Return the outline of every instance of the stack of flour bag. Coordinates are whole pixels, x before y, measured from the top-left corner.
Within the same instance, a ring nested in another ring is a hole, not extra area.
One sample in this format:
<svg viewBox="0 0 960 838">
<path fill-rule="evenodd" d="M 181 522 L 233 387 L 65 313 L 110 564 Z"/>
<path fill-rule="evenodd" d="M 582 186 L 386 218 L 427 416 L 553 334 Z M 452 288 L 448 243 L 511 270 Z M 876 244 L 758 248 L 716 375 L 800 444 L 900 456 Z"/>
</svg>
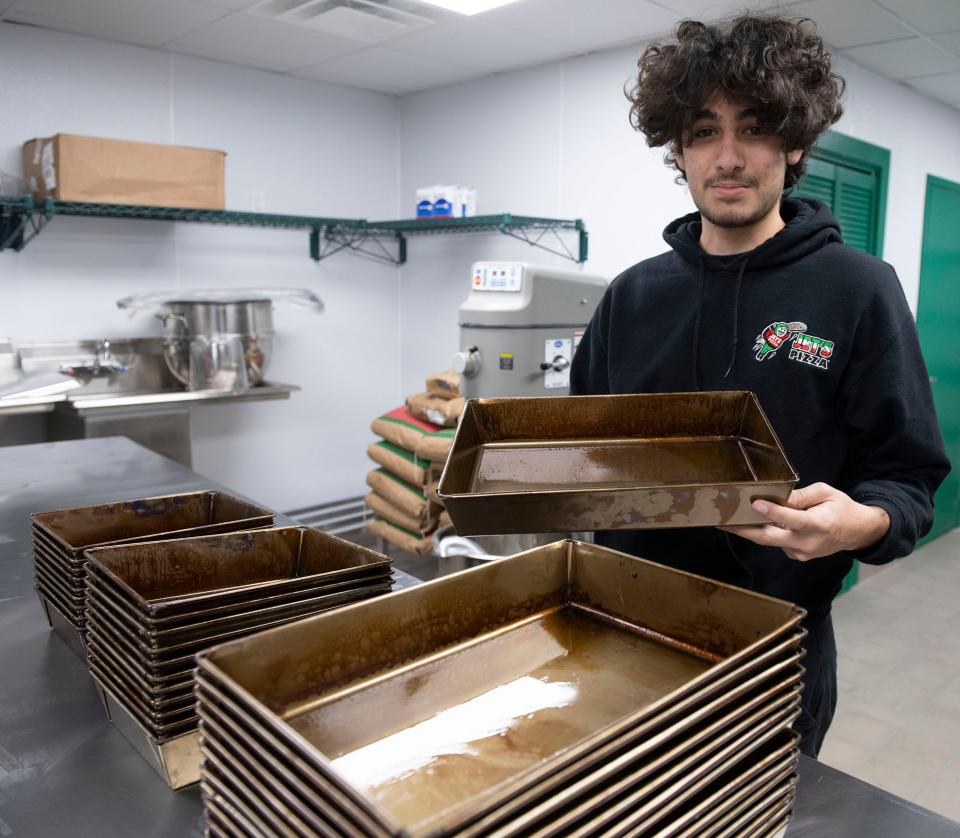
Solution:
<svg viewBox="0 0 960 838">
<path fill-rule="evenodd" d="M 405 404 L 374 419 L 370 427 L 379 440 L 368 447 L 368 454 L 378 467 L 367 474 L 366 482 L 371 490 L 364 500 L 374 517 L 366 523 L 370 531 L 398 547 L 413 553 L 424 554 L 432 548 L 432 534 L 441 526 L 448 526 L 451 522 L 437 495 L 437 487 L 443 467 L 452 444 L 455 428 L 465 402 L 460 393 L 460 377 L 451 370 L 427 376 L 426 391 L 408 396 Z"/>
</svg>

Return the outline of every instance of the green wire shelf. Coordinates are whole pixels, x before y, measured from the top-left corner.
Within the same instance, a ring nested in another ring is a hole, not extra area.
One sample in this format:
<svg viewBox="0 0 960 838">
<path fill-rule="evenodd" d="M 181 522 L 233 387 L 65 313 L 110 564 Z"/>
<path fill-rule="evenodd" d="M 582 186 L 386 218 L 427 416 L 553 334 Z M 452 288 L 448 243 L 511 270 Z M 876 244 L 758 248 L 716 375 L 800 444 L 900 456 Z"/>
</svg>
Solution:
<svg viewBox="0 0 960 838">
<path fill-rule="evenodd" d="M 588 255 L 588 237 L 585 225 L 581 219 L 563 220 L 503 213 L 496 215 L 486 215 L 463 218 L 425 218 L 367 222 L 366 228 L 369 234 L 380 237 L 395 236 L 401 240 L 401 264 L 405 259 L 405 236 L 453 233 L 482 233 L 499 232 L 579 263 L 585 262 Z M 569 249 L 560 234 L 564 231 L 573 231 L 579 236 L 576 254 Z M 562 250 L 544 245 L 544 239 L 555 242 Z"/>
<path fill-rule="evenodd" d="M 368 220 L 229 211 L 81 202 L 47 199 L 38 205 L 31 197 L 0 197 L 0 251 L 7 249 L 20 251 L 57 215 L 171 221 L 310 231 L 310 257 L 318 261 L 345 249 L 398 265 L 407 262 L 406 237 L 410 235 L 452 233 L 502 233 L 579 263 L 587 260 L 587 233 L 582 219 L 562 220 L 507 214 L 445 219 L 413 219 L 372 222 Z M 564 231 L 577 233 L 578 245 L 576 254 L 568 248 L 560 234 Z M 384 245 L 384 239 L 397 243 L 396 255 Z M 545 240 L 559 242 L 559 248 L 547 247 Z"/>
<path fill-rule="evenodd" d="M 526 216 L 521 216 L 506 213 L 502 214 L 477 216 L 462 218 L 424 218 L 389 221 L 375 221 L 367 222 L 368 228 L 402 232 L 412 234 L 460 231 L 495 231 L 507 227 L 516 227 L 582 230 L 584 226 L 582 220 L 560 220 Z"/>
<path fill-rule="evenodd" d="M 319 229 L 335 225 L 356 225 L 356 221 L 351 219 L 331 218 L 246 212 L 125 205 L 54 201 L 47 201 L 42 210 L 47 215 L 87 216 L 142 219 L 290 229 Z"/>
</svg>

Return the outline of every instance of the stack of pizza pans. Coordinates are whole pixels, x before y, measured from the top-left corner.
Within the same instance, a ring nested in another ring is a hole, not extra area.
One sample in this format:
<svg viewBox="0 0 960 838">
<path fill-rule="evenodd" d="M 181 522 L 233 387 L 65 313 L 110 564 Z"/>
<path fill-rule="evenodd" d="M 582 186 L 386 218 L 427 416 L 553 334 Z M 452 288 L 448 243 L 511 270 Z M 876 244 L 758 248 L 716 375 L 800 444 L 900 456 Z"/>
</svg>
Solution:
<svg viewBox="0 0 960 838">
<path fill-rule="evenodd" d="M 386 557 L 322 532 L 304 527 L 286 527 L 195 538 L 107 547 L 86 552 L 87 659 L 111 719 L 175 789 L 199 780 L 199 755 L 193 675 L 195 653 L 218 643 L 388 592 L 392 584 L 391 563 Z"/>
<path fill-rule="evenodd" d="M 338 612 L 320 615 L 202 652 L 196 674 L 202 752 L 201 779 L 209 835 L 515 836 L 768 836 L 786 826 L 795 795 L 798 736 L 790 728 L 800 709 L 802 611 L 795 606 L 592 545 L 564 540 Z"/>
<path fill-rule="evenodd" d="M 83 550 L 99 546 L 186 537 L 267 526 L 273 524 L 273 512 L 220 491 L 199 491 L 188 493 L 37 513 L 31 515 L 34 553 L 34 583 L 51 627 L 80 655 L 84 656 L 85 600 Z"/>
</svg>

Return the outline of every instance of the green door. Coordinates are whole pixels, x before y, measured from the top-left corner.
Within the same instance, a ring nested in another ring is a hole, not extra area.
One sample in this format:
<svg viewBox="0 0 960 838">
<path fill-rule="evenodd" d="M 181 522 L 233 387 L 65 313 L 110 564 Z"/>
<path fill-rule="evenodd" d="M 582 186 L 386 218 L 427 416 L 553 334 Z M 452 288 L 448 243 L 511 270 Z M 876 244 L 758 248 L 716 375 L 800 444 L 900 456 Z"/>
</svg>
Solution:
<svg viewBox="0 0 960 838">
<path fill-rule="evenodd" d="M 827 205 L 839 222 L 844 243 L 879 257 L 881 251 L 877 218 L 879 211 L 879 177 L 872 171 L 812 157 L 808 160 L 806 172 L 797 187 L 795 195 L 818 199 Z"/>
<path fill-rule="evenodd" d="M 957 348 L 957 336 L 960 329 L 960 243 L 960 184 L 930 176 L 927 181 L 917 319 L 923 353 L 927 365 L 939 421 L 953 469 L 935 496 L 935 521 L 927 540 L 934 538 L 960 525 L 960 372 L 960 353 Z"/>
</svg>

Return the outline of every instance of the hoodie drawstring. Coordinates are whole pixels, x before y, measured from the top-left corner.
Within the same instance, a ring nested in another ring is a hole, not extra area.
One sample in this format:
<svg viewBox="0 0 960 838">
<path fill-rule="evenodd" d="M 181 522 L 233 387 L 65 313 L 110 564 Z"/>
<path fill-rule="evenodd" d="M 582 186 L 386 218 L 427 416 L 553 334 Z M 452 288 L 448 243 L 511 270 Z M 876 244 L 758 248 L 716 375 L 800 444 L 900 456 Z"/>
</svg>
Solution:
<svg viewBox="0 0 960 838">
<path fill-rule="evenodd" d="M 733 328 L 733 339 L 730 360 L 723 377 L 725 381 L 728 378 L 735 364 L 739 338 L 739 309 L 743 277 L 747 263 L 750 260 L 746 257 L 741 263 L 737 278 L 735 294 Z M 703 265 L 701 260 L 701 284 L 703 273 Z"/>
<path fill-rule="evenodd" d="M 692 368 L 694 387 L 695 391 L 700 391 L 701 388 L 699 378 L 698 362 L 699 350 L 699 336 L 703 304 L 704 290 L 704 262 L 700 258 L 699 263 L 698 299 L 693 334 Z"/>
</svg>

